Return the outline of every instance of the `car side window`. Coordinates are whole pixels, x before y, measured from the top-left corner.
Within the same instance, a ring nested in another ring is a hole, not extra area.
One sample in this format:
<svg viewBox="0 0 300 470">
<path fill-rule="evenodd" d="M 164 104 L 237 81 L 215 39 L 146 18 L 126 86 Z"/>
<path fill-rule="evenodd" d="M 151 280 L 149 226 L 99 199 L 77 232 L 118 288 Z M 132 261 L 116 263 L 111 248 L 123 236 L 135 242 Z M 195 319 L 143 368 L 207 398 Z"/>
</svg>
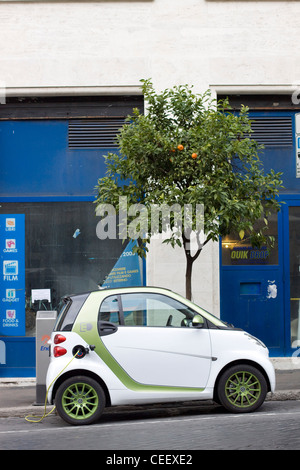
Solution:
<svg viewBox="0 0 300 470">
<path fill-rule="evenodd" d="M 186 327 L 191 326 L 191 322 L 195 312 L 185 305 L 167 296 L 160 294 L 148 293 L 139 293 L 137 294 L 125 294 L 121 295 L 124 318 L 124 324 L 134 326 L 165 327 L 169 326 L 182 327 Z"/>
<path fill-rule="evenodd" d="M 130 326 L 146 326 L 146 308 L 147 302 L 144 294 L 122 294 L 121 297 L 122 306 L 124 318 L 124 324 Z"/>
<path fill-rule="evenodd" d="M 98 321 L 106 321 L 114 323 L 118 325 L 120 324 L 120 318 L 119 305 L 117 296 L 113 295 L 115 296 L 110 296 L 104 299 L 102 303 L 101 304 L 99 312 Z"/>
<path fill-rule="evenodd" d="M 58 316 L 54 329 L 54 331 L 71 331 L 78 314 L 88 296 L 88 293 L 76 296 L 72 296 L 64 299 L 61 303 L 61 309 Z"/>
</svg>

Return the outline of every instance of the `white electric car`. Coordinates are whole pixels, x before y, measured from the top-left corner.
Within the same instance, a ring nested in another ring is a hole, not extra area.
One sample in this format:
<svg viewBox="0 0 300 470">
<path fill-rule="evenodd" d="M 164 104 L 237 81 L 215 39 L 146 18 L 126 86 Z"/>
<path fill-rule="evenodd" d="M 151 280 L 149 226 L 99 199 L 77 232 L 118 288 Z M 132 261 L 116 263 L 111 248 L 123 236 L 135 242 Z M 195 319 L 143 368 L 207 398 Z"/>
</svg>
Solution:
<svg viewBox="0 0 300 470">
<path fill-rule="evenodd" d="M 47 375 L 48 402 L 55 403 L 58 413 L 66 422 L 76 425 L 89 424 L 99 419 L 106 406 L 213 399 L 228 410 L 235 413 L 254 411 L 264 402 L 267 392 L 275 390 L 275 373 L 266 347 L 261 341 L 242 330 L 229 326 L 188 300 L 166 289 L 145 287 L 135 287 L 96 291 L 64 298 L 50 342 L 51 357 Z"/>
</svg>

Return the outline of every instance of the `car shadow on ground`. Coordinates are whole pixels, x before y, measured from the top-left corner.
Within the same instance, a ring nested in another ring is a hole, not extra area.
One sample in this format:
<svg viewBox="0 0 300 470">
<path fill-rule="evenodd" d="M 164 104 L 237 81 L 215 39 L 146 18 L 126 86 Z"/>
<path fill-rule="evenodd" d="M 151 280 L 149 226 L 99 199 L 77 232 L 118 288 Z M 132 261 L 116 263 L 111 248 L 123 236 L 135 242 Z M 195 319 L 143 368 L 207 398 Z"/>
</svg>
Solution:
<svg viewBox="0 0 300 470">
<path fill-rule="evenodd" d="M 223 407 L 210 400 L 201 402 L 177 403 L 157 404 L 142 406 L 137 405 L 131 406 L 115 407 L 107 408 L 103 414 L 100 421 L 106 423 L 114 421 L 135 420 L 140 420 L 154 418 L 163 418 L 179 416 L 187 416 L 203 414 L 224 414 L 228 413 Z"/>
</svg>

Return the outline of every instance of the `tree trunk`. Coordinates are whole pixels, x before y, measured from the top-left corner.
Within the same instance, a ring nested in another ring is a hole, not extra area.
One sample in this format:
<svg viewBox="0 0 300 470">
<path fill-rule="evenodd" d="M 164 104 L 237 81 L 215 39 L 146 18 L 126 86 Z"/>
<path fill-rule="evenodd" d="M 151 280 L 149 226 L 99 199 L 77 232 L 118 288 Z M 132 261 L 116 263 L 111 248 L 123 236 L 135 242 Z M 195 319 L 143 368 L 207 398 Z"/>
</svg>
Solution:
<svg viewBox="0 0 300 470">
<path fill-rule="evenodd" d="M 193 261 L 192 257 L 187 255 L 187 252 L 186 255 L 186 272 L 185 276 L 186 290 L 186 298 L 189 300 L 191 300 L 192 296 L 192 271 Z"/>
<path fill-rule="evenodd" d="M 186 290 L 186 297 L 188 300 L 192 300 L 192 270 L 194 261 L 197 259 L 200 254 L 202 250 L 202 246 L 199 245 L 199 247 L 195 254 L 193 256 L 191 255 L 190 246 L 190 238 L 183 234 L 184 250 L 185 250 L 186 260 L 186 272 L 185 276 Z"/>
</svg>

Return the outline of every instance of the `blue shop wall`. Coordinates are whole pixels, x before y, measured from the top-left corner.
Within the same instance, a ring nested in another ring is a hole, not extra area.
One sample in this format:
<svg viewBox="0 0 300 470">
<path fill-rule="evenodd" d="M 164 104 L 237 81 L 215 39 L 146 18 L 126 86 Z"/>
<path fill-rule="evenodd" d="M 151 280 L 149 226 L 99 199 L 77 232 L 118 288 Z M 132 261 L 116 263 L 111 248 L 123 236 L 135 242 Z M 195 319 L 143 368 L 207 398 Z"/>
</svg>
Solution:
<svg viewBox="0 0 300 470">
<path fill-rule="evenodd" d="M 103 155 L 107 154 L 110 149 L 68 149 L 68 120 L 51 120 L 45 121 L 31 120 L 23 121 L 4 121 L 0 122 L 1 169 L 0 176 L 0 197 L 17 197 L 36 196 L 40 197 L 67 196 L 92 196 L 97 180 L 105 171 Z"/>
<path fill-rule="evenodd" d="M 295 112 L 290 112 L 286 111 L 276 112 L 250 112 L 249 116 L 252 121 L 259 118 L 260 123 L 267 122 L 257 138 L 254 130 L 253 138 L 263 143 L 264 147 L 260 152 L 260 158 L 263 164 L 264 173 L 268 173 L 272 170 L 283 173 L 282 178 L 284 188 L 280 190 L 281 194 L 287 194 L 300 193 L 300 178 L 296 178 L 296 149 L 295 145 L 296 141 L 295 134 Z M 274 130 L 270 132 L 272 126 Z"/>
<path fill-rule="evenodd" d="M 0 342 L 0 377 L 36 377 L 36 341 L 34 337 L 1 337 Z"/>
<path fill-rule="evenodd" d="M 56 201 L 65 202 L 88 201 L 93 213 L 94 209 L 92 202 L 96 194 L 94 189 L 97 183 L 98 178 L 105 175 L 104 157 L 109 151 L 116 152 L 117 148 L 69 148 L 69 121 L 65 119 L 30 119 L 28 120 L 6 120 L 0 121 L 0 157 L 1 161 L 0 184 L 0 202 L 2 202 L 2 212 L 8 213 L 6 206 L 17 204 L 49 203 Z M 0 377 L 36 377 L 36 338 L 32 336 L 13 336 L 0 336 Z M 116 257 L 114 249 L 106 250 L 107 256 L 116 261 L 124 249 L 120 240 L 120 248 Z M 26 218 L 28 223 L 33 220 L 31 215 Z M 80 236 L 76 240 L 71 237 L 72 241 L 81 242 Z"/>
<path fill-rule="evenodd" d="M 104 174 L 104 155 L 109 149 L 68 149 L 68 120 L 12 120 L 0 122 L 1 171 L 0 176 L 0 196 L 3 201 L 21 200 L 27 197 L 42 200 L 45 196 L 48 201 L 58 196 L 63 197 L 92 197 L 97 178 Z M 36 351 L 36 342 L 34 337 L 2 337 L 0 352 L 0 377 L 35 377 Z"/>
<path fill-rule="evenodd" d="M 263 341 L 269 349 L 271 356 L 291 356 L 295 350 L 291 347 L 291 314 L 290 307 L 293 296 L 290 291 L 290 266 L 289 261 L 291 248 L 289 230 L 289 206 L 300 207 L 300 179 L 297 175 L 296 160 L 296 146 L 295 111 L 272 111 L 270 112 L 251 112 L 249 117 L 253 120 L 259 118 L 262 123 L 265 118 L 265 125 L 259 135 L 265 146 L 260 155 L 264 170 L 268 173 L 271 169 L 277 172 L 283 172 L 282 178 L 284 187 L 280 191 L 280 200 L 283 204 L 281 211 L 274 219 L 276 226 L 276 245 L 273 251 L 273 256 L 253 258 L 254 250 L 237 238 L 229 237 L 235 247 L 227 249 L 232 250 L 232 254 L 244 253 L 245 258 L 236 259 L 226 254 L 226 240 L 220 246 L 220 276 L 221 318 L 226 321 L 249 332 Z"/>
<path fill-rule="evenodd" d="M 87 96 L 9 97 L 0 107 L 0 214 L 25 214 L 25 262 L 26 336 L 17 336 L 8 331 L 0 337 L 0 377 L 35 377 L 36 359 L 36 348 L 48 348 L 44 338 L 35 338 L 35 310 L 30 302 L 32 289 L 51 289 L 51 299 L 84 288 L 97 288 L 109 274 L 124 249 L 121 240 L 98 240 L 95 228 L 97 221 L 93 201 L 96 195 L 95 188 L 98 178 L 105 175 L 104 154 L 117 151 L 115 136 L 125 119 L 136 106 L 143 111 L 143 95 L 136 95 Z M 8 300 L 4 289 L 4 298 L 0 300 L 1 316 L 5 318 Z M 4 254 L 2 245 L 0 254 Z M 51 308 L 58 309 L 52 303 Z"/>
</svg>

